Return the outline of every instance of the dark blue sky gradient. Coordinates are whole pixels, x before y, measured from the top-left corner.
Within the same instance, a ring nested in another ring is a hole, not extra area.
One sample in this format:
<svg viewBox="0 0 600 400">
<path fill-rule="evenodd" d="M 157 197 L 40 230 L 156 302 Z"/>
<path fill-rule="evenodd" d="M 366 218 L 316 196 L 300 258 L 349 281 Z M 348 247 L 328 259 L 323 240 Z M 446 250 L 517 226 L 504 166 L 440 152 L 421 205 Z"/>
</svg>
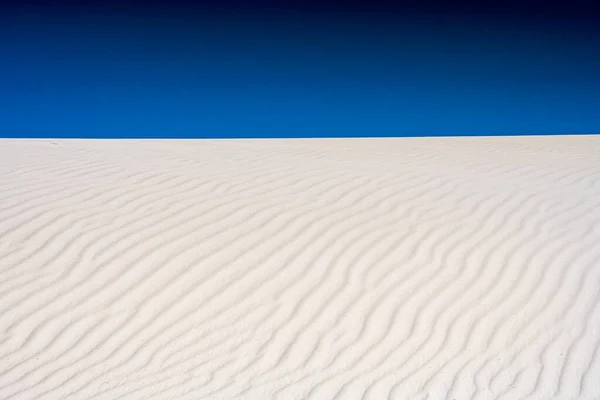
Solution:
<svg viewBox="0 0 600 400">
<path fill-rule="evenodd" d="M 340 9 L 322 2 L 319 7 L 284 7 L 266 2 L 251 6 L 241 3 L 192 5 L 172 2 L 168 5 L 150 1 L 143 6 L 89 2 L 84 5 L 57 7 L 19 3 L 5 6 L 0 16 L 0 137 L 243 137 L 396 136 L 600 133 L 600 26 L 589 12 L 560 10 L 553 13 L 525 8 L 497 11 L 435 7 L 406 7 Z"/>
</svg>

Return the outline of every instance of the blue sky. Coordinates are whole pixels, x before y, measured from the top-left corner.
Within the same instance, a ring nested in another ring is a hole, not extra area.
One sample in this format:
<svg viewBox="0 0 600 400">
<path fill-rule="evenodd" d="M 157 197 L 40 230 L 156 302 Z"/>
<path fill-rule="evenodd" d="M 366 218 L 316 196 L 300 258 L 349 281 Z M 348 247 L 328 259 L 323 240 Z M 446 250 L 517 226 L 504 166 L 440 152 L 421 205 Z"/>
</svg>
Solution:
<svg viewBox="0 0 600 400">
<path fill-rule="evenodd" d="M 472 17 L 400 14 L 372 17 L 302 16 L 278 13 L 232 14 L 202 14 L 186 19 L 185 14 L 80 12 L 45 13 L 22 12 L 3 17 L 0 46 L 0 137 L 268 137 L 466 135 L 600 133 L 600 51 L 598 31 L 585 24 L 560 25 L 542 22 L 482 20 Z"/>
</svg>

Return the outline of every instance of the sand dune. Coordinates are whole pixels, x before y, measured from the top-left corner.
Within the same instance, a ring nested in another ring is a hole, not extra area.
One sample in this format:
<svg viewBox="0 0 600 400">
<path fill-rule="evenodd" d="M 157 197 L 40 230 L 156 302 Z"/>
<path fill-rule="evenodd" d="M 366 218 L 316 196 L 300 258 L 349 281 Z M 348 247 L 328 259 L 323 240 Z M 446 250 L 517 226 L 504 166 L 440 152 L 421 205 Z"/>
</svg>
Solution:
<svg viewBox="0 0 600 400">
<path fill-rule="evenodd" d="M 63 140 L 0 140 L 0 399 L 600 399 L 600 136 L 551 137 L 157 141 Z"/>
</svg>

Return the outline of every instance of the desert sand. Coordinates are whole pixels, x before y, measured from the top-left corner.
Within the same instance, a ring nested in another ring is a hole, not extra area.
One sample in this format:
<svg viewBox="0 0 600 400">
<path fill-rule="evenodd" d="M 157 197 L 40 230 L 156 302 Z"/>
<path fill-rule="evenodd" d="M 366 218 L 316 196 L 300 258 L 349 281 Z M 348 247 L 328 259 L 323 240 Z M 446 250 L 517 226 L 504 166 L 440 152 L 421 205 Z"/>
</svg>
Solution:
<svg viewBox="0 0 600 400">
<path fill-rule="evenodd" d="M 358 139 L 177 140 L 0 140 L 0 399 L 467 399 L 600 399 L 600 136 L 573 136 Z"/>
</svg>

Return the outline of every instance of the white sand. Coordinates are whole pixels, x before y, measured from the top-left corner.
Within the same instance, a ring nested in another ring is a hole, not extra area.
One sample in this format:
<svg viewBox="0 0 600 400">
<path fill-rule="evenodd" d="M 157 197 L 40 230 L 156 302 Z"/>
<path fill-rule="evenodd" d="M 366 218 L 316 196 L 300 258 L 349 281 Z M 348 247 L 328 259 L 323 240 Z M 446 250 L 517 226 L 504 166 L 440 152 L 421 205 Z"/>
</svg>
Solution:
<svg viewBox="0 0 600 400">
<path fill-rule="evenodd" d="M 592 399 L 600 397 L 600 136 L 554 137 L 357 139 L 200 141 L 0 140 L 0 399 Z"/>
</svg>

